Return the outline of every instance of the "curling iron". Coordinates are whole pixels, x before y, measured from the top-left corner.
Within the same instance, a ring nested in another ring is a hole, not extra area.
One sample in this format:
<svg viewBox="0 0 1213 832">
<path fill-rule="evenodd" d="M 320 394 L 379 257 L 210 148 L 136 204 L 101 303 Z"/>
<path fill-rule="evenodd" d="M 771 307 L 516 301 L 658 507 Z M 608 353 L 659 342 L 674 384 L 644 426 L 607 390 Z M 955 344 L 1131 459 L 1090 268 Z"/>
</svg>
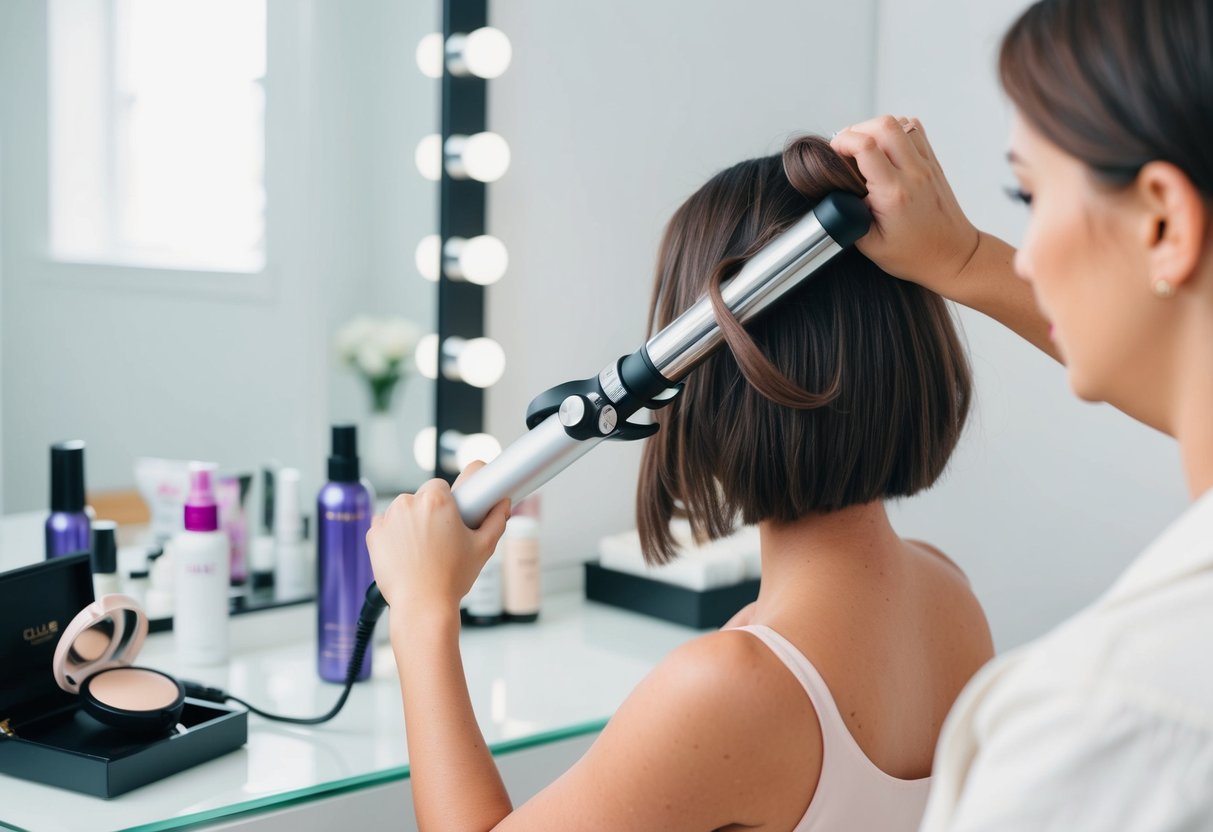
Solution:
<svg viewBox="0 0 1213 832">
<path fill-rule="evenodd" d="M 605 440 L 634 441 L 656 434 L 660 426 L 629 421 L 641 409 L 655 410 L 668 405 L 681 392 L 685 376 L 717 348 L 723 340 L 709 297 L 704 296 L 636 351 L 617 360 L 592 377 L 560 384 L 542 393 L 530 403 L 526 416 L 527 432 L 452 492 L 460 515 L 467 527 L 477 528 L 496 503 L 509 496 L 516 504 Z M 808 213 L 750 258 L 738 273 L 721 285 L 722 298 L 731 312 L 742 324 L 749 322 L 868 232 L 872 217 L 861 198 L 841 191 L 828 194 Z M 265 713 L 219 690 L 198 690 L 190 693 L 219 701 L 235 700 L 266 718 L 312 725 L 332 718 L 344 705 L 360 666 L 376 622 L 387 605 L 375 582 L 371 584 L 361 611 L 345 687 L 334 707 L 325 715 L 312 718 L 284 717 Z"/>
<path fill-rule="evenodd" d="M 629 422 L 640 409 L 656 410 L 669 404 L 682 390 L 682 379 L 718 347 L 723 339 L 708 296 L 704 296 L 636 351 L 605 367 L 597 376 L 563 383 L 542 393 L 529 404 L 526 419 L 528 431 L 503 452 L 452 492 L 464 524 L 476 529 L 497 502 L 509 496 L 515 503 L 530 494 L 606 439 L 632 442 L 656 434 L 659 425 Z M 731 313 L 743 323 L 749 322 L 868 232 L 871 215 L 861 198 L 843 191 L 828 194 L 807 214 L 750 258 L 737 274 L 722 284 L 721 294 Z M 367 605 L 386 606 L 373 582 L 367 592 Z"/>
</svg>

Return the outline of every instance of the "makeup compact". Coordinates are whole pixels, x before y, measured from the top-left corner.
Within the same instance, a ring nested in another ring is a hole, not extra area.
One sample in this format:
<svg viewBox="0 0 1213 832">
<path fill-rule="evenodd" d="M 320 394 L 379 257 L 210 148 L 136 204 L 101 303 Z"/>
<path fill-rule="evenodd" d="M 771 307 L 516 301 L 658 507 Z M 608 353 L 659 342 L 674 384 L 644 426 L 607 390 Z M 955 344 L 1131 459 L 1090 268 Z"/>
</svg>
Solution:
<svg viewBox="0 0 1213 832">
<path fill-rule="evenodd" d="M 185 691 L 176 679 L 159 671 L 131 666 L 148 634 L 148 618 L 134 599 L 120 594 L 104 595 L 79 612 L 60 636 L 53 660 L 53 676 L 62 690 L 79 695 L 83 710 L 98 721 L 134 735 L 149 737 L 163 734 L 178 722 L 184 706 Z"/>
<path fill-rule="evenodd" d="M 109 799 L 240 748 L 247 740 L 247 711 L 184 696 L 180 683 L 162 672 L 134 664 L 148 636 L 148 622 L 138 603 L 127 595 L 107 595 L 94 601 L 88 554 L 46 561 L 0 574 L 0 773 Z"/>
</svg>

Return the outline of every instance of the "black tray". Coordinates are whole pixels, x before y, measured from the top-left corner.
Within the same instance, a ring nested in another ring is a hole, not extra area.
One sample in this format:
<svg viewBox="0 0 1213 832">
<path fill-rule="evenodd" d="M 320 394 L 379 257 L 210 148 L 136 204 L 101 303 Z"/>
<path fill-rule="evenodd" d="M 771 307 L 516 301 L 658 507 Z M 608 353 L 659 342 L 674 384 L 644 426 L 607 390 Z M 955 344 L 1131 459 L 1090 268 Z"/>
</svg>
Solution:
<svg viewBox="0 0 1213 832">
<path fill-rule="evenodd" d="M 627 609 L 698 629 L 719 628 L 743 607 L 757 599 L 760 582 L 755 578 L 738 584 L 699 591 L 640 576 L 609 569 L 588 561 L 585 565 L 585 594 L 587 599 Z"/>
</svg>

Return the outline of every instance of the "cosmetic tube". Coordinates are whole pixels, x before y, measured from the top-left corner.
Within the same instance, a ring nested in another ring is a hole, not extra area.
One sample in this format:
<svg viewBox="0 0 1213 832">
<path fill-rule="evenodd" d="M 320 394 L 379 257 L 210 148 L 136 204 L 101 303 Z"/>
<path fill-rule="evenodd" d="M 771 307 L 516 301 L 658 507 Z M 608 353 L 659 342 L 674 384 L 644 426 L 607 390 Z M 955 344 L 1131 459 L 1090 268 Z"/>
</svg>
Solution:
<svg viewBox="0 0 1213 832">
<path fill-rule="evenodd" d="M 253 503 L 260 509 L 253 512 L 258 521 L 254 522 L 255 532 L 250 541 L 249 556 L 249 566 L 251 586 L 254 592 L 273 591 L 275 580 L 274 506 L 274 483 L 277 464 L 262 467 L 258 493 Z"/>
<path fill-rule="evenodd" d="M 303 599 L 314 593 L 314 566 L 304 543 L 303 522 L 300 506 L 300 472 L 293 468 L 283 468 L 278 471 L 275 489 L 274 533 L 275 555 L 275 579 L 274 584 L 275 598 L 280 601 Z"/>
</svg>

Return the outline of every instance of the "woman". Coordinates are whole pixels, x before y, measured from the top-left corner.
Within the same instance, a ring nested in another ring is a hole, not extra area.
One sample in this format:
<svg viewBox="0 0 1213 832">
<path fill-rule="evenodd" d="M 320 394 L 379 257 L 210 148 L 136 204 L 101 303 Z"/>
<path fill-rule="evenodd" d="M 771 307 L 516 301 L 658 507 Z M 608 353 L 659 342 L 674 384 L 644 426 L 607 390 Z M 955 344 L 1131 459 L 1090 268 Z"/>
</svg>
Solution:
<svg viewBox="0 0 1213 832">
<path fill-rule="evenodd" d="M 1009 159 L 1031 218 L 1019 252 L 970 226 L 953 197 L 920 124 L 888 117 L 847 129 L 834 138 L 834 148 L 854 159 L 866 179 L 877 226 L 859 248 L 887 271 L 987 313 L 1065 362 L 1072 391 L 1086 401 L 1105 401 L 1178 440 L 1192 504 L 1094 605 L 1035 643 L 1002 658 L 975 678 L 956 705 L 942 738 L 925 830 L 1181 830 L 1213 828 L 1213 448 L 1213 48 L 1213 5 L 1205 0 L 1045 0 L 1030 7 L 1004 37 L 999 64 L 1001 80 L 1015 107 Z"/>
<path fill-rule="evenodd" d="M 884 500 L 923 491 L 940 476 L 961 432 L 971 396 L 969 366 L 943 301 L 920 287 L 892 280 L 856 251 L 840 256 L 748 329 L 740 327 L 719 301 L 719 283 L 832 190 L 863 191 L 853 170 L 821 139 L 804 138 L 777 156 L 743 162 L 714 177 L 675 213 L 661 246 L 651 323 L 661 328 L 711 289 L 729 344 L 693 372 L 681 397 L 657 416 L 663 427 L 645 448 L 638 499 L 641 538 L 651 561 L 675 555 L 668 528 L 677 504 L 701 538 L 728 534 L 738 519 L 760 526 L 763 580 L 758 600 L 723 631 L 699 637 L 673 653 L 630 695 L 581 762 L 513 813 L 469 705 L 458 652 L 458 604 L 500 536 L 508 507 L 499 504 L 476 532 L 463 528 L 446 484 L 436 480 L 397 500 L 368 536 L 377 581 L 391 605 L 392 636 L 401 676 L 416 810 L 421 829 L 911 830 L 921 818 L 938 730 L 958 691 L 993 651 L 983 615 L 957 567 L 929 546 L 898 538 L 885 513 Z"/>
</svg>

